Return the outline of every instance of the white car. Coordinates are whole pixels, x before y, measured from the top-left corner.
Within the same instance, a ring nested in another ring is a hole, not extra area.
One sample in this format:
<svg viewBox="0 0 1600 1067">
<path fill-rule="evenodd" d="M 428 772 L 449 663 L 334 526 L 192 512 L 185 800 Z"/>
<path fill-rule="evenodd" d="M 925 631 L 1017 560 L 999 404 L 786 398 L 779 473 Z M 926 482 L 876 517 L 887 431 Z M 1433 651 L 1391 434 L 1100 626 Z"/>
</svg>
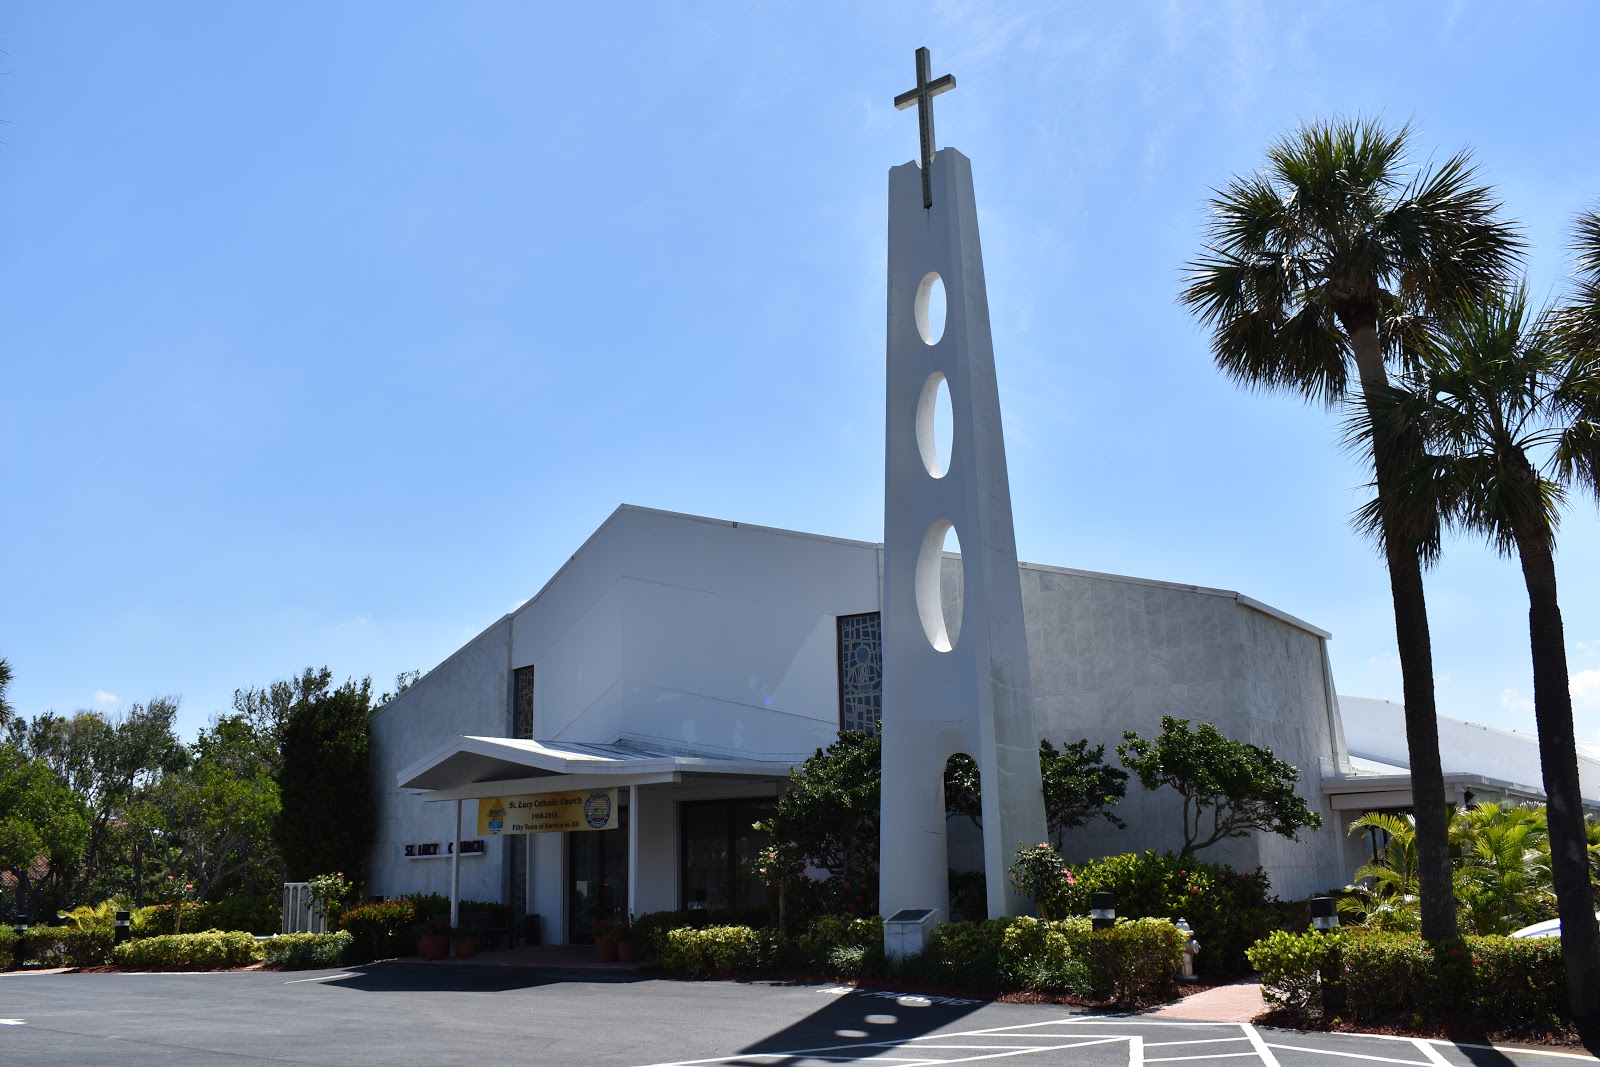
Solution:
<svg viewBox="0 0 1600 1067">
<path fill-rule="evenodd" d="M 1520 929 L 1507 936 L 1514 938 L 1530 938 L 1561 937 L 1561 920 L 1557 918 L 1540 922 Z"/>
</svg>

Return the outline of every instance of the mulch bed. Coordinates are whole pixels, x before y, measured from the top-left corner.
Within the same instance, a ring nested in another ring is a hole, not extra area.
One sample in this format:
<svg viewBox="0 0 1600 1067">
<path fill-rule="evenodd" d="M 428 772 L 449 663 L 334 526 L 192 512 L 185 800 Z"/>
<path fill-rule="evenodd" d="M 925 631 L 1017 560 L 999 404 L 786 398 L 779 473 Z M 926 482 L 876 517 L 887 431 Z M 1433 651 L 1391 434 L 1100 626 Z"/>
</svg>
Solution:
<svg viewBox="0 0 1600 1067">
<path fill-rule="evenodd" d="M 1516 1045 L 1563 1048 L 1581 1052 L 1586 1051 L 1576 1031 L 1569 1027 L 1545 1029 L 1495 1027 L 1484 1020 L 1475 1018 L 1425 1019 L 1414 1025 L 1408 1021 L 1354 1021 L 1336 1017 L 1331 1019 L 1284 1010 L 1263 1012 L 1252 1020 L 1254 1025 L 1323 1032 L 1361 1033 L 1448 1040 L 1459 1044 Z"/>
</svg>

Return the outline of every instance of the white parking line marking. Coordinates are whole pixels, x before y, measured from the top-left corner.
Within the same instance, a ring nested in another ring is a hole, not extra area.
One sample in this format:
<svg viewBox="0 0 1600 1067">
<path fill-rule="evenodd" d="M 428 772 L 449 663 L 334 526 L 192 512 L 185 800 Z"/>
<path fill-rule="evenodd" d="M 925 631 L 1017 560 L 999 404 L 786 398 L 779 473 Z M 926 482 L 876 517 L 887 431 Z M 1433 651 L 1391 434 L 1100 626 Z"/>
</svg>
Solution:
<svg viewBox="0 0 1600 1067">
<path fill-rule="evenodd" d="M 1425 1039 L 1417 1038 L 1413 1040 L 1413 1045 L 1436 1067 L 1454 1067 L 1447 1059 Z"/>
<path fill-rule="evenodd" d="M 0 1019 L 0 1025 L 9 1026 L 15 1026 L 26 1025 L 23 1019 Z"/>
<path fill-rule="evenodd" d="M 1237 1037 L 1210 1039 L 1193 1039 L 1176 1041 L 1146 1042 L 1146 1048 L 1154 1047 L 1212 1043 L 1221 1043 L 1247 1041 L 1247 1037 Z"/>
<path fill-rule="evenodd" d="M 282 984 L 296 984 L 339 980 L 355 976 L 354 972 L 346 972 L 337 974 L 287 981 Z"/>
<path fill-rule="evenodd" d="M 1129 1039 L 1129 1067 L 1144 1067 L 1144 1042 L 1142 1036 L 1135 1035 Z"/>
<path fill-rule="evenodd" d="M 1278 1044 L 1268 1046 L 1280 1050 L 1304 1052 L 1373 1061 L 1415 1067 L 1433 1067 L 1432 1061 L 1419 1061 L 1369 1055 L 1333 1049 L 1324 1049 Z"/>
<path fill-rule="evenodd" d="M 1183 1057 L 1171 1057 L 1147 1059 L 1145 1063 L 1176 1062 L 1185 1062 L 1214 1059 L 1242 1057 L 1246 1056 L 1253 1057 L 1257 1055 L 1255 1050 L 1232 1053 L 1211 1054 Z"/>
<path fill-rule="evenodd" d="M 1240 1023 L 1239 1025 L 1245 1037 L 1249 1040 L 1266 1067 L 1281 1067 L 1275 1056 L 1255 1028 L 1250 1023 Z"/>
</svg>

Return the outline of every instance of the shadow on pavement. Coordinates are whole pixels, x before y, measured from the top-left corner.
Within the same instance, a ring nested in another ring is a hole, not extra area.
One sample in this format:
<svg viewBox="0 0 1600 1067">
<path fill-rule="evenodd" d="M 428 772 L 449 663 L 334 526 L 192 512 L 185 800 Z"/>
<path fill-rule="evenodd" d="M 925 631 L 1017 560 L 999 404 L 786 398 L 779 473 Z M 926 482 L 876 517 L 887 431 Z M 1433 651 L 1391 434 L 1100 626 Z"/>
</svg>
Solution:
<svg viewBox="0 0 1600 1067">
<path fill-rule="evenodd" d="M 607 984 L 626 984 L 645 980 L 630 972 L 609 972 L 589 970 L 562 971 L 493 965 L 477 966 L 460 964 L 437 966 L 424 963 L 382 963 L 351 968 L 349 977 L 331 979 L 322 984 L 332 987 L 367 992 L 499 992 L 531 988 L 560 983 Z"/>
<path fill-rule="evenodd" d="M 872 1041 L 898 1042 L 926 1035 L 957 1021 L 982 1007 L 984 1002 L 946 1003 L 910 994 L 902 995 L 857 989 L 847 994 L 828 995 L 828 1002 L 813 1014 L 740 1050 L 740 1054 L 764 1057 L 746 1062 L 763 1067 L 781 1067 L 782 1061 L 765 1057 L 806 1050 L 817 1050 L 834 1046 L 858 1046 Z M 730 1065 L 747 1061 L 728 1059 Z"/>
<path fill-rule="evenodd" d="M 1497 1050 L 1489 1048 L 1476 1048 L 1457 1045 L 1455 1051 L 1468 1060 L 1476 1067 L 1515 1067 L 1515 1062 L 1512 1058 Z"/>
</svg>

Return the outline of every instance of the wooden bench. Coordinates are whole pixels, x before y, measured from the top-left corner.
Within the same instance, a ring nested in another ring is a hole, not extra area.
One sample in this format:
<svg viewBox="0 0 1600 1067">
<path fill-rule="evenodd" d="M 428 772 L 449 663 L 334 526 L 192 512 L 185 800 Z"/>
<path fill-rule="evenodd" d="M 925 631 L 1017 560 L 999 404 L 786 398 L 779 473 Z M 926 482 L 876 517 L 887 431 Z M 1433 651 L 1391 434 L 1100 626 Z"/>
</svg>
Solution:
<svg viewBox="0 0 1600 1067">
<path fill-rule="evenodd" d="M 509 949 L 514 946 L 514 931 L 510 925 L 498 925 L 493 913 L 488 911 L 460 911 L 459 916 L 459 926 L 477 929 L 480 947 L 488 949 L 503 941 L 504 947 Z"/>
</svg>

